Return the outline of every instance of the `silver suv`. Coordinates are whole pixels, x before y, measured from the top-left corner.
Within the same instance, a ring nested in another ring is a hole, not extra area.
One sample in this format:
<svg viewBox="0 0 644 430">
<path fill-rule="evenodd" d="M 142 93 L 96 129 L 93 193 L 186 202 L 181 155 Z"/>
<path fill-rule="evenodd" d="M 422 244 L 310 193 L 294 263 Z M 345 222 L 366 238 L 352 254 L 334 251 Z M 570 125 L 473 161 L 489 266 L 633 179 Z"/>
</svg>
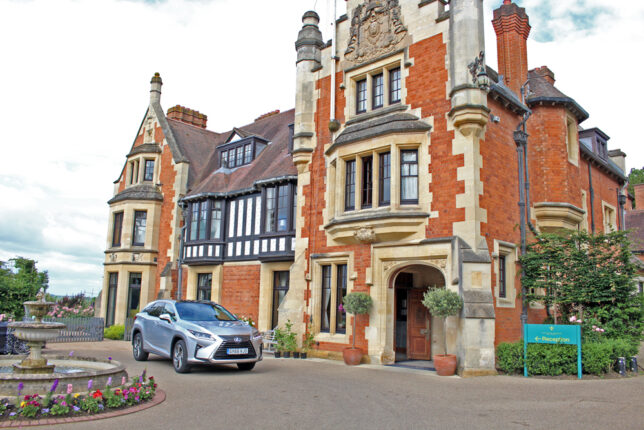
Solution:
<svg viewBox="0 0 644 430">
<path fill-rule="evenodd" d="M 149 304 L 136 315 L 132 331 L 133 357 L 138 361 L 146 361 L 150 352 L 171 359 L 176 372 L 183 373 L 190 371 L 190 364 L 236 364 L 240 370 L 252 370 L 257 362 L 262 360 L 262 335 L 258 330 L 239 320 L 222 306 L 210 301 L 191 301 L 157 300 Z"/>
</svg>

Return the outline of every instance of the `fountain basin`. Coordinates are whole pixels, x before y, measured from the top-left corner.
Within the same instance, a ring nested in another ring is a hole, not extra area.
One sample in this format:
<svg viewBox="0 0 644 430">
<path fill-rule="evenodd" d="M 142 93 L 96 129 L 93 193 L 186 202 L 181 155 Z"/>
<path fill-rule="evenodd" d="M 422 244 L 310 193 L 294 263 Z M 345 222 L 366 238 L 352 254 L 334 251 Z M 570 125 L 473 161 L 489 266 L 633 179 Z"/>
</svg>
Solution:
<svg viewBox="0 0 644 430">
<path fill-rule="evenodd" d="M 20 322 L 9 323 L 9 326 L 13 331 L 14 336 L 22 340 L 29 342 L 41 342 L 55 339 L 59 336 L 60 330 L 66 327 L 65 324 L 59 323 L 42 323 Z"/>
<path fill-rule="evenodd" d="M 82 357 L 54 356 L 53 355 L 43 356 L 50 364 L 56 367 L 60 366 L 63 371 L 59 372 L 54 369 L 54 373 L 44 374 L 19 374 L 13 373 L 14 366 L 25 359 L 25 355 L 11 355 L 7 356 L 0 356 L 0 397 L 16 397 L 18 390 L 18 384 L 23 383 L 22 395 L 35 394 L 45 395 L 51 388 L 54 380 L 58 379 L 59 383 L 55 393 L 66 394 L 68 384 L 73 384 L 72 393 L 83 393 L 88 391 L 88 381 L 92 380 L 92 389 L 102 389 L 107 385 L 108 379 L 112 377 L 112 386 L 119 386 L 123 377 L 128 378 L 125 366 L 114 360 L 106 360 Z"/>
</svg>

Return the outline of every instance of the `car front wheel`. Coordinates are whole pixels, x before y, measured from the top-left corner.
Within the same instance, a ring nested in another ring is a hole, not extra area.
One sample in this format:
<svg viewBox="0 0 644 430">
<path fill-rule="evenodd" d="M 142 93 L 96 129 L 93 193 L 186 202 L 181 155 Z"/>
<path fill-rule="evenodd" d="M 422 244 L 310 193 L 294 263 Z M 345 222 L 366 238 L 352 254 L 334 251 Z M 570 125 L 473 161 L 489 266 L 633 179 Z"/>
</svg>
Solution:
<svg viewBox="0 0 644 430">
<path fill-rule="evenodd" d="M 252 370 L 255 366 L 256 363 L 254 362 L 250 362 L 252 363 L 237 363 L 238 369 L 242 371 L 248 371 Z"/>
<path fill-rule="evenodd" d="M 187 373 L 189 370 L 189 366 L 187 360 L 187 351 L 185 342 L 182 340 L 178 340 L 174 345 L 172 355 L 173 367 L 177 373 Z"/>
<path fill-rule="evenodd" d="M 133 342 L 133 356 L 136 361 L 146 361 L 149 355 L 143 348 L 143 338 L 141 333 L 137 332 L 134 337 Z"/>
</svg>

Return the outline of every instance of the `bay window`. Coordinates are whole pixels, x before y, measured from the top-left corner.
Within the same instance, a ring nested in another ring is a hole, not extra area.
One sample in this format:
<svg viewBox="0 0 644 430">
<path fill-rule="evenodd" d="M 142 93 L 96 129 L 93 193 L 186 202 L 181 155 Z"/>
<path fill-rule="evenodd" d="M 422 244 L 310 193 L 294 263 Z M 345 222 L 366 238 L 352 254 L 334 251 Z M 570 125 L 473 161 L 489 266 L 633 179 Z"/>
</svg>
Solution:
<svg viewBox="0 0 644 430">
<path fill-rule="evenodd" d="M 112 247 L 120 247 L 121 245 L 122 230 L 123 216 L 123 212 L 117 212 L 119 213 L 114 213 L 113 228 Z"/>
<path fill-rule="evenodd" d="M 345 210 L 355 210 L 355 184 L 356 162 L 355 160 L 351 160 L 346 162 L 345 186 Z"/>
<path fill-rule="evenodd" d="M 294 220 L 296 208 L 295 185 L 287 184 L 284 184 L 273 187 L 266 187 L 265 192 L 264 233 L 286 232 L 294 229 Z"/>
<path fill-rule="evenodd" d="M 379 154 L 379 206 L 385 206 L 390 204 L 391 198 L 390 186 L 391 182 L 391 159 L 390 152 L 387 152 Z"/>
<path fill-rule="evenodd" d="M 368 208 L 372 207 L 372 194 L 373 188 L 372 169 L 373 171 L 372 160 L 373 160 L 372 156 L 362 157 L 362 184 L 361 207 L 364 208 Z"/>
<path fill-rule="evenodd" d="M 154 175 L 154 160 L 147 159 L 145 160 L 144 173 L 144 181 L 153 181 Z"/>
<path fill-rule="evenodd" d="M 214 240 L 220 239 L 221 235 L 222 210 L 222 201 L 212 201 L 210 232 L 210 238 Z"/>
</svg>

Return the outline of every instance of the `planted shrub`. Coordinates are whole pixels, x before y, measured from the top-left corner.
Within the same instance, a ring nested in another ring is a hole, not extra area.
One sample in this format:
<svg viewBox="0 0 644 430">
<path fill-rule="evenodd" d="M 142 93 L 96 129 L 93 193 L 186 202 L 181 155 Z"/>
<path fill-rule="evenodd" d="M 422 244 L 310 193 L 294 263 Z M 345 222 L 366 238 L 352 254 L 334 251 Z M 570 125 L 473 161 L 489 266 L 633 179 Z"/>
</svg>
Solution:
<svg viewBox="0 0 644 430">
<path fill-rule="evenodd" d="M 122 325 L 114 325 L 104 329 L 104 337 L 108 339 L 117 340 L 123 340 L 124 336 L 125 327 Z"/>
<path fill-rule="evenodd" d="M 368 294 L 360 292 L 354 292 L 356 293 L 351 293 L 345 296 L 343 300 L 344 309 L 349 313 L 354 315 L 353 322 L 353 348 L 355 348 L 356 328 L 356 316 L 362 314 L 367 314 L 373 302 L 371 297 Z"/>
<path fill-rule="evenodd" d="M 524 362 L 523 353 L 524 355 L 523 342 L 516 342 L 512 343 L 506 342 L 498 345 L 496 350 L 497 356 L 497 368 L 503 372 L 511 374 L 523 372 Z"/>
<path fill-rule="evenodd" d="M 463 301 L 459 294 L 445 288 L 438 288 L 435 286 L 424 293 L 422 304 L 428 309 L 432 315 L 443 319 L 444 347 L 444 353 L 447 354 L 447 335 L 446 317 L 450 316 L 454 316 L 458 314 L 463 306 Z"/>
</svg>

